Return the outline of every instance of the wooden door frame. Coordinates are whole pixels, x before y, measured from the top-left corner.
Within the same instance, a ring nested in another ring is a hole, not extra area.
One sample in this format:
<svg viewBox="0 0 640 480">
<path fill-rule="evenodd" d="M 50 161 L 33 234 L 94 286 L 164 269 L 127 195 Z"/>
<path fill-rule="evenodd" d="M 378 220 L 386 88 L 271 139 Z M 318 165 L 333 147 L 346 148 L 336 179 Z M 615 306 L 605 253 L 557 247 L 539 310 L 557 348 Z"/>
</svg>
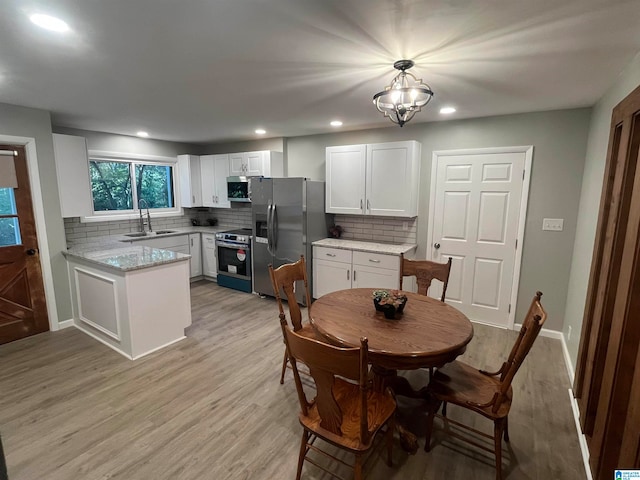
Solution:
<svg viewBox="0 0 640 480">
<path fill-rule="evenodd" d="M 7 144 L 19 145 L 25 148 L 27 166 L 34 214 L 40 261 L 42 272 L 49 325 L 50 331 L 55 331 L 65 327 L 60 325 L 57 310 L 48 242 L 42 193 L 35 138 L 0 134 L 0 143 Z M 70 326 L 71 320 L 68 321 Z"/>
<path fill-rule="evenodd" d="M 520 204 L 519 219 L 517 233 L 517 244 L 520 248 L 516 249 L 510 302 L 512 307 L 509 313 L 507 329 L 514 329 L 519 284 L 523 249 L 527 209 L 530 185 L 533 150 L 533 145 L 525 146 L 496 147 L 465 149 L 433 151 L 432 156 L 429 208 L 426 258 L 432 261 L 432 249 L 435 208 L 435 200 L 438 162 L 441 157 L 464 155 L 513 153 L 525 153 L 524 176 Z"/>
</svg>

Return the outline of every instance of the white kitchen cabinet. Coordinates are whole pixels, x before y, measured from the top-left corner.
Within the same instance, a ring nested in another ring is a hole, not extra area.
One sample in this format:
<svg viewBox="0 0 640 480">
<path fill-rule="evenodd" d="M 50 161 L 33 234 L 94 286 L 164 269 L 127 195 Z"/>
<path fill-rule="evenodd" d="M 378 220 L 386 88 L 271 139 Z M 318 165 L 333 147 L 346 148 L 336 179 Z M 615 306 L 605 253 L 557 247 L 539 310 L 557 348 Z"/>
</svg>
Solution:
<svg viewBox="0 0 640 480">
<path fill-rule="evenodd" d="M 191 278 L 201 276 L 203 273 L 203 269 L 201 247 L 201 237 L 200 233 L 189 234 L 189 254 L 191 255 L 190 276 Z"/>
<path fill-rule="evenodd" d="M 53 141 L 55 162 L 59 193 L 62 217 L 82 217 L 92 215 L 93 209 L 90 181 L 88 157 L 86 141 L 85 137 L 57 134 L 53 134 Z"/>
<path fill-rule="evenodd" d="M 227 196 L 227 178 L 229 175 L 229 155 L 224 154 L 220 155 L 205 155 L 200 157 L 201 186 L 202 198 L 202 205 L 207 207 L 224 208 L 230 208 L 230 203 Z"/>
<path fill-rule="evenodd" d="M 354 145 L 330 147 L 326 148 L 326 213 L 408 217 L 417 217 L 417 212 L 420 170 L 421 144 L 415 141 L 403 141 L 364 145 Z"/>
<path fill-rule="evenodd" d="M 202 234 L 202 254 L 203 274 L 207 277 L 217 278 L 217 255 L 215 243 L 215 234 Z"/>
<path fill-rule="evenodd" d="M 265 151 L 258 151 L 254 152 L 244 152 L 229 154 L 229 176 L 255 176 L 278 177 L 282 177 L 284 173 L 283 166 L 283 156 L 282 152 Z"/>
<path fill-rule="evenodd" d="M 202 185 L 201 176 L 200 157 L 195 155 L 178 155 L 178 173 L 180 189 L 181 207 L 196 207 L 203 206 L 202 199 Z"/>
<path fill-rule="evenodd" d="M 340 290 L 354 288 L 380 288 L 395 289 L 399 288 L 399 282 L 400 260 L 399 256 L 376 253 L 371 253 L 341 249 L 313 246 L 313 297 L 318 298 L 328 293 Z"/>
</svg>

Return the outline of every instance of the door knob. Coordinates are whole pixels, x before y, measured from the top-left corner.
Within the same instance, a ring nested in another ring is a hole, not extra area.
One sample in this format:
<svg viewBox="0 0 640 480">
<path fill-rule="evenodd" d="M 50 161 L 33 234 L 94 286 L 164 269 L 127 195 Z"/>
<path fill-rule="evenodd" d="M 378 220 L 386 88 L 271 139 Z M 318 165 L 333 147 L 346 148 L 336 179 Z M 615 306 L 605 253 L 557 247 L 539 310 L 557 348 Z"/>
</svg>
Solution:
<svg viewBox="0 0 640 480">
<path fill-rule="evenodd" d="M 28 249 L 27 251 L 26 249 L 26 254 L 32 256 L 36 254 L 36 250 L 34 249 Z"/>
<path fill-rule="evenodd" d="M 441 245 L 439 244 L 441 243 L 435 243 L 434 246 L 435 249 L 439 249 Z"/>
</svg>

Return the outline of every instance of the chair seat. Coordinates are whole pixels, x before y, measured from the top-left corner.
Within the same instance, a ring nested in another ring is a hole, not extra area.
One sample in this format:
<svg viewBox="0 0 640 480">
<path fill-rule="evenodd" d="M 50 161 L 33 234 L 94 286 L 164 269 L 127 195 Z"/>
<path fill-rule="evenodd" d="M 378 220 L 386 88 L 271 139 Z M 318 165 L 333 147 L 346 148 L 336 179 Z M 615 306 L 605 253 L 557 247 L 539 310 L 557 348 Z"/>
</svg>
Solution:
<svg viewBox="0 0 640 480">
<path fill-rule="evenodd" d="M 343 414 L 341 427 L 342 437 L 320 427 L 320 416 L 315 402 L 309 409 L 307 417 L 300 413 L 299 421 L 304 427 L 330 442 L 355 452 L 368 450 L 377 432 L 395 412 L 396 402 L 392 395 L 371 390 L 367 391 L 367 414 L 369 429 L 372 433 L 368 442 L 363 444 L 360 437 L 360 385 L 350 383 L 336 377 L 333 388 L 333 392 L 337 402 L 341 407 Z"/>
<path fill-rule="evenodd" d="M 512 399 L 512 387 L 508 389 L 507 397 L 500 406 L 497 412 L 492 412 L 492 406 L 480 407 L 471 404 L 484 404 L 490 402 L 500 388 L 500 376 L 490 376 L 483 374 L 478 370 L 460 361 L 454 361 L 437 370 L 428 386 L 428 392 L 439 400 L 463 406 L 477 412 L 490 419 L 504 418 L 508 415 Z"/>
</svg>

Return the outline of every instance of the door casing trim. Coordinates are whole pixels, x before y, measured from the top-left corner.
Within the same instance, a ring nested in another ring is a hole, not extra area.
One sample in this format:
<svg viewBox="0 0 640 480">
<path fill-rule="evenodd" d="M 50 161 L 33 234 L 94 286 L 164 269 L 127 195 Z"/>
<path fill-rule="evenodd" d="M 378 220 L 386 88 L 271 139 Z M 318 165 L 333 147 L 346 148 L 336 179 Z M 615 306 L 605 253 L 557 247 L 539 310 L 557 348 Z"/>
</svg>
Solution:
<svg viewBox="0 0 640 480">
<path fill-rule="evenodd" d="M 39 171 L 35 138 L 0 134 L 0 142 L 9 144 L 20 145 L 25 148 L 33 208 L 34 210 L 40 262 L 42 271 L 44 286 L 47 311 L 50 330 L 55 331 L 60 329 L 58 320 L 57 309 L 49 249 Z"/>
<path fill-rule="evenodd" d="M 438 160 L 442 157 L 461 155 L 515 153 L 525 153 L 525 169 L 520 203 L 519 220 L 517 235 L 518 248 L 516 250 L 510 300 L 511 308 L 508 319 L 507 329 L 514 329 L 519 284 L 523 249 L 527 207 L 530 185 L 533 150 L 533 145 L 525 146 L 496 147 L 433 151 L 432 158 L 430 187 L 429 210 L 427 233 L 427 240 L 426 259 L 432 260 L 433 224 L 435 212 L 435 196 Z"/>
</svg>

